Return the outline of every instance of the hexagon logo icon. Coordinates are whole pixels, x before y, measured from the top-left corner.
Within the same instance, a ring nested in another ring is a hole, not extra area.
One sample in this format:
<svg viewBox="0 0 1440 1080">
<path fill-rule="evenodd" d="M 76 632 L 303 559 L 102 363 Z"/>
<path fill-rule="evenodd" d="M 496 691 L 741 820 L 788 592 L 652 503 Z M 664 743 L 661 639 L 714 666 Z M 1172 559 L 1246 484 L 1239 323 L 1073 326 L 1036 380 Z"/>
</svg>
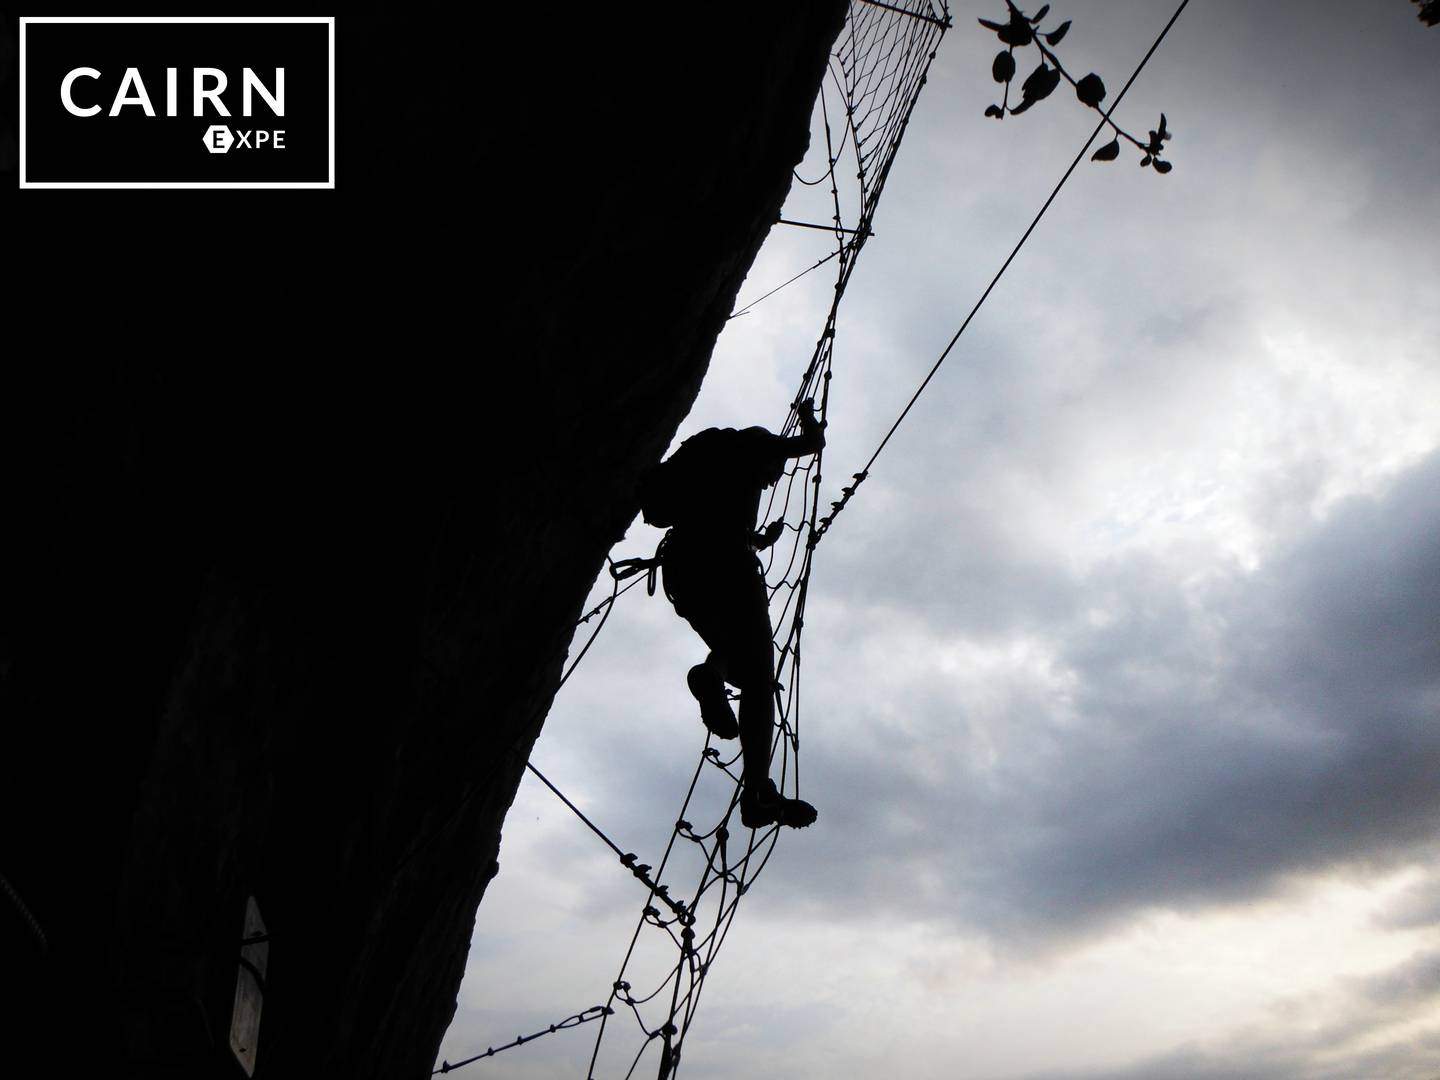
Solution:
<svg viewBox="0 0 1440 1080">
<path fill-rule="evenodd" d="M 203 137 L 208 152 L 212 154 L 220 154 L 227 153 L 234 141 L 234 137 L 228 127 L 223 125 L 213 125 L 205 130 Z"/>
</svg>

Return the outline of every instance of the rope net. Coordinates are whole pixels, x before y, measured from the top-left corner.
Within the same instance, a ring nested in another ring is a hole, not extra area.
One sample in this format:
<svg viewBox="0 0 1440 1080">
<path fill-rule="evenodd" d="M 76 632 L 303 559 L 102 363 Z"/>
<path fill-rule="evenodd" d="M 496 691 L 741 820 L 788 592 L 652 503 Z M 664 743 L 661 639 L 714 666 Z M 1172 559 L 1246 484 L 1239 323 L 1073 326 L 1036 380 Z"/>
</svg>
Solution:
<svg viewBox="0 0 1440 1080">
<path fill-rule="evenodd" d="M 774 854 L 781 826 L 749 831 L 739 822 L 740 751 L 707 736 L 673 832 L 653 875 L 665 900 L 683 904 L 681 914 L 652 896 L 642 909 L 606 1004 L 613 1012 L 600 1018 L 587 1076 L 676 1075 L 709 972 L 729 932 L 740 902 Z M 797 429 L 799 403 L 814 397 L 822 421 L 828 407 L 837 314 L 897 151 L 949 16 L 943 1 L 909 0 L 883 5 L 854 0 L 835 47 L 817 107 L 826 142 L 826 170 L 816 184 L 828 181 L 833 216 L 835 288 L 826 319 L 796 393 L 781 434 Z M 760 522 L 785 521 L 783 538 L 764 553 L 774 635 L 776 724 L 772 742 L 771 773 L 783 795 L 800 797 L 801 641 L 814 546 L 821 515 L 822 453 L 792 464 L 772 491 Z M 669 895 L 668 880 L 690 882 L 683 901 Z M 704 813 L 708 828 L 696 825 Z"/>
<path fill-rule="evenodd" d="M 750 831 L 739 822 L 741 766 L 738 743 L 719 744 L 708 734 L 668 843 L 654 869 L 623 852 L 620 861 L 649 891 L 605 1005 L 593 1007 L 536 1035 L 598 1020 L 586 1075 L 590 1078 L 655 1074 L 662 1080 L 675 1076 L 700 1002 L 704 983 L 728 934 L 740 902 L 774 854 L 781 826 Z M 827 412 L 839 308 L 936 48 L 950 22 L 945 0 L 852 0 L 816 104 L 816 126 L 823 129 L 826 152 L 824 171 L 813 181 L 795 174 L 805 188 L 828 184 L 835 250 L 786 284 L 823 264 L 835 262 L 835 285 L 827 316 L 780 433 L 789 435 L 798 427 L 798 404 L 813 397 L 822 421 Z M 801 638 L 814 548 L 829 519 L 821 515 L 822 454 L 792 464 L 772 490 L 761 521 L 785 521 L 782 539 L 766 551 L 764 564 L 774 634 L 776 718 L 771 750 L 771 774 L 783 795 L 799 798 Z M 612 562 L 615 589 L 580 622 L 600 616 L 601 627 L 617 599 L 640 581 L 624 586 Z M 567 799 L 570 808 L 616 852 L 621 850 Z M 447 1073 L 466 1061 L 435 1070 Z"/>
</svg>

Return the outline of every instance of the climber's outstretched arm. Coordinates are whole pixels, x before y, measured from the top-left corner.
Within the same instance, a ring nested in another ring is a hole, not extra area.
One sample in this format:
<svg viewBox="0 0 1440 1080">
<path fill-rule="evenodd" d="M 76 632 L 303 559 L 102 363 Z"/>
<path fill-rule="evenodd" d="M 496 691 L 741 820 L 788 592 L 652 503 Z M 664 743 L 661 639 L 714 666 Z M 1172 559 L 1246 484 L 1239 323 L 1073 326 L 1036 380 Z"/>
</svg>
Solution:
<svg viewBox="0 0 1440 1080">
<path fill-rule="evenodd" d="M 825 446 L 824 423 L 815 416 L 813 399 L 808 399 L 797 408 L 802 433 L 781 440 L 781 449 L 785 458 L 799 457 L 819 452 Z"/>
</svg>

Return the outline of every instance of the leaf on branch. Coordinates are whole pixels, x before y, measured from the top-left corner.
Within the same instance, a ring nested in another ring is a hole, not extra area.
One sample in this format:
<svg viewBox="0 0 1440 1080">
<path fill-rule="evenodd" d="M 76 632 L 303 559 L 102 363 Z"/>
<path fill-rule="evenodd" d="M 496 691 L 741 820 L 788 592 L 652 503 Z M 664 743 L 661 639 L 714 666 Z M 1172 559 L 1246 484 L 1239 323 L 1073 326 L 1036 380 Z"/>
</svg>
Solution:
<svg viewBox="0 0 1440 1080">
<path fill-rule="evenodd" d="M 1000 30 L 998 35 L 1001 42 L 1014 47 L 1023 47 L 1031 44 L 1034 38 L 1033 30 L 1027 21 L 1022 17 L 1013 19 Z"/>
<path fill-rule="evenodd" d="M 1120 145 L 1118 137 L 1095 152 L 1090 160 L 1103 162 L 1115 160 L 1118 156 L 1120 151 Z"/>
<path fill-rule="evenodd" d="M 1166 118 L 1162 113 L 1158 130 L 1149 130 L 1149 141 L 1145 149 L 1153 155 L 1157 155 L 1162 151 L 1164 142 L 1172 138 L 1172 133 L 1166 130 Z"/>
<path fill-rule="evenodd" d="M 987 105 L 984 116 L 1003 119 L 1007 113 L 1017 116 L 1051 95 L 1063 79 L 1074 84 L 1077 98 L 1083 105 L 1100 111 L 1109 120 L 1100 104 L 1106 99 L 1108 91 L 1099 73 L 1091 72 L 1077 82 L 1061 68 L 1059 61 L 1041 44 L 1041 63 L 1024 79 L 1016 106 L 1009 106 L 1011 85 L 1017 72 L 1015 50 L 1043 40 L 1050 46 L 1057 46 L 1067 35 L 1073 23 L 1068 19 L 1049 32 L 1042 32 L 1038 26 L 1050 11 L 1050 3 L 1043 4 L 1033 16 L 1027 16 L 1013 0 L 1004 0 L 1009 20 L 1004 22 L 981 18 L 980 25 L 996 34 L 1002 44 L 1008 47 L 997 54 L 992 63 L 992 78 L 1005 87 L 1001 103 Z M 1090 155 L 1093 162 L 1108 162 L 1119 159 L 1122 139 L 1135 143 L 1142 153 L 1141 167 L 1154 166 L 1156 173 L 1169 173 L 1174 166 L 1161 158 L 1165 142 L 1172 138 L 1166 117 L 1162 112 L 1157 129 L 1150 131 L 1148 143 L 1142 143 L 1110 121 L 1115 137 Z M 1056 59 L 1054 68 L 1047 62 Z"/>
<path fill-rule="evenodd" d="M 1097 107 L 1104 98 L 1107 92 L 1102 80 L 1098 74 L 1092 72 L 1080 80 L 1076 85 L 1076 93 L 1079 100 L 1088 107 Z"/>
<path fill-rule="evenodd" d="M 1022 86 L 1023 107 L 1026 107 L 1049 96 L 1059 84 L 1061 77 L 1058 70 L 1051 68 L 1043 62 L 1027 78 Z"/>
</svg>

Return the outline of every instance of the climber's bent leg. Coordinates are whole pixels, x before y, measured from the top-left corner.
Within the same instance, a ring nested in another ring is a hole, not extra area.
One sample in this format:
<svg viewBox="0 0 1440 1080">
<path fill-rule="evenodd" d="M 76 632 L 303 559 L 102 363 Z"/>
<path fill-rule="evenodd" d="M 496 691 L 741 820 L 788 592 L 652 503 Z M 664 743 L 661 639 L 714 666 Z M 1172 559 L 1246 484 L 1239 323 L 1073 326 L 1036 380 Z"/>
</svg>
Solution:
<svg viewBox="0 0 1440 1080">
<path fill-rule="evenodd" d="M 726 553 L 715 553 L 703 560 L 666 558 L 666 588 L 677 609 L 712 650 L 706 662 L 691 669 L 686 681 L 701 707 L 703 721 L 714 733 L 730 729 L 723 721 L 735 719 L 723 692 L 724 681 L 740 689 L 739 719 L 735 726 L 741 740 L 743 788 L 740 813 L 745 826 L 754 828 L 776 823 L 794 827 L 806 827 L 816 819 L 815 809 L 804 800 L 782 798 L 769 776 L 771 742 L 774 736 L 774 656 L 768 606 L 769 596 L 758 562 L 748 550 L 733 557 Z M 719 710 L 722 701 L 725 713 L 722 720 Z"/>
<path fill-rule="evenodd" d="M 700 705 L 702 721 L 710 732 L 720 739 L 733 739 L 739 734 L 740 728 L 726 692 L 723 662 L 712 651 L 705 661 L 691 668 L 687 676 L 687 685 L 692 695 Z"/>
</svg>

